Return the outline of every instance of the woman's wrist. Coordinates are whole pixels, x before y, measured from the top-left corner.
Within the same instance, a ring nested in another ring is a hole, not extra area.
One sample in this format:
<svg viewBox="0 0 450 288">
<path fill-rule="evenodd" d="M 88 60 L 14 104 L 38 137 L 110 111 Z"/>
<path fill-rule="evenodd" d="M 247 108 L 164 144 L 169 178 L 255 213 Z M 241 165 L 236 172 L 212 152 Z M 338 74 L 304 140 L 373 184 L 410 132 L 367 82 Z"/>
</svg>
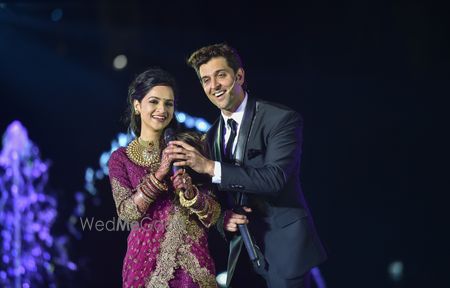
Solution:
<svg viewBox="0 0 450 288">
<path fill-rule="evenodd" d="M 166 192 L 167 190 L 168 192 L 168 187 L 166 183 L 162 180 L 159 180 L 155 172 L 154 174 L 150 174 L 150 181 L 158 190 Z"/>
<path fill-rule="evenodd" d="M 156 179 L 160 182 L 163 182 L 164 177 L 165 179 L 165 175 L 163 175 L 163 173 L 158 170 L 158 171 L 155 172 L 154 175 Z"/>
</svg>

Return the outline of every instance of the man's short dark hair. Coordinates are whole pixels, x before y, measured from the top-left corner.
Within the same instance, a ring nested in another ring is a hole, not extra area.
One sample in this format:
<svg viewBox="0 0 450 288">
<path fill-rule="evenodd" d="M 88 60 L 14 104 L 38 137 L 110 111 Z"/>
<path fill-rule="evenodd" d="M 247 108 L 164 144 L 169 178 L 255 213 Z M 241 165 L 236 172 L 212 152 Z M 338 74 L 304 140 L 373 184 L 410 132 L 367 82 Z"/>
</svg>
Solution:
<svg viewBox="0 0 450 288">
<path fill-rule="evenodd" d="M 197 50 L 191 54 L 187 61 L 188 65 L 195 69 L 198 75 L 199 73 L 199 67 L 209 61 L 213 58 L 218 57 L 223 57 L 226 59 L 227 63 L 233 70 L 236 73 L 239 68 L 243 68 L 242 62 L 240 57 L 236 50 L 228 45 L 229 44 L 222 43 L 218 44 L 215 44 L 203 47 Z"/>
</svg>

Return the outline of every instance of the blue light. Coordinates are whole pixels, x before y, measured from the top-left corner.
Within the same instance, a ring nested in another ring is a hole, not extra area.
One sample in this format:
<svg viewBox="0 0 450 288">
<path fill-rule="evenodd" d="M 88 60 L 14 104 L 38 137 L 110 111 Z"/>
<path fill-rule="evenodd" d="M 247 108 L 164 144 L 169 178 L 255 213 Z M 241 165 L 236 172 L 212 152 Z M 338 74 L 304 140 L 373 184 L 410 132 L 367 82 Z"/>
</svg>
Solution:
<svg viewBox="0 0 450 288">
<path fill-rule="evenodd" d="M 86 169 L 85 176 L 85 181 L 90 183 L 91 182 L 92 182 L 94 175 L 94 170 L 90 167 Z"/>
<path fill-rule="evenodd" d="M 390 263 L 388 267 L 388 272 L 390 279 L 396 282 L 397 282 L 401 281 L 403 277 L 404 267 L 403 262 L 401 261 L 394 261 Z"/>
<path fill-rule="evenodd" d="M 109 161 L 110 153 L 108 152 L 104 152 L 101 154 L 100 161 L 100 166 L 102 166 L 107 165 L 108 159 Z"/>
<path fill-rule="evenodd" d="M 190 128 L 194 128 L 195 124 L 195 121 L 193 117 L 188 116 L 184 124 L 185 124 L 186 127 Z"/>
<path fill-rule="evenodd" d="M 51 13 L 51 17 L 52 21 L 57 22 L 61 20 L 63 16 L 63 10 L 58 8 L 56 9 L 54 9 Z"/>
<path fill-rule="evenodd" d="M 119 146 L 123 147 L 127 145 L 128 141 L 128 135 L 123 133 L 119 133 L 118 138 L 118 142 Z"/>
<path fill-rule="evenodd" d="M 184 123 L 186 120 L 186 114 L 183 112 L 177 112 L 176 115 L 177 120 L 181 123 Z"/>
<path fill-rule="evenodd" d="M 208 131 L 211 125 L 203 119 L 202 118 L 198 118 L 195 125 L 196 129 L 200 131 L 200 132 L 204 132 Z"/>
<path fill-rule="evenodd" d="M 103 171 L 101 170 L 97 170 L 95 175 L 96 179 L 100 179 L 99 180 L 103 179 L 104 175 Z"/>
</svg>

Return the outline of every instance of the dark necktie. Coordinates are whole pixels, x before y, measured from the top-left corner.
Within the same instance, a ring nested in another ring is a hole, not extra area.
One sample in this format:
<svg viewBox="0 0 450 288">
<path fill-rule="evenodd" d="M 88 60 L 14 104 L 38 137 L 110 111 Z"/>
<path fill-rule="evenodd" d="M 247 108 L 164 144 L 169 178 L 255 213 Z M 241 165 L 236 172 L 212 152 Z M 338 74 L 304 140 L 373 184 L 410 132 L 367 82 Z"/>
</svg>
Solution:
<svg viewBox="0 0 450 288">
<path fill-rule="evenodd" d="M 227 124 L 229 128 L 230 126 L 231 132 L 227 142 L 225 150 L 225 160 L 228 162 L 232 162 L 232 150 L 234 141 L 236 137 L 237 131 L 237 122 L 231 118 L 227 120 Z"/>
</svg>

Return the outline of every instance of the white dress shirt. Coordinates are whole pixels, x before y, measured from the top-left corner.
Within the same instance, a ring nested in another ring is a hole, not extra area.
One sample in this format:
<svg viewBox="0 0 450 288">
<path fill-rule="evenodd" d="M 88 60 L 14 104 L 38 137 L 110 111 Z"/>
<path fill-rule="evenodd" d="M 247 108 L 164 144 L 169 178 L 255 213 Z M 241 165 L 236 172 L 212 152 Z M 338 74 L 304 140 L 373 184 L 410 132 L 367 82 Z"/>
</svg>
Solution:
<svg viewBox="0 0 450 288">
<path fill-rule="evenodd" d="M 231 128 L 227 124 L 227 120 L 231 118 L 237 123 L 237 128 L 236 135 L 237 135 L 232 144 L 232 155 L 236 147 L 237 142 L 240 129 L 247 101 L 248 96 L 246 92 L 244 99 L 241 104 L 237 109 L 231 116 L 225 116 L 222 111 L 222 116 L 224 121 L 226 130 L 225 132 L 223 144 L 225 146 L 230 136 L 231 132 Z M 215 161 L 214 170 L 214 175 L 212 178 L 212 183 L 221 184 L 221 165 L 219 161 Z M 225 147 L 221 147 L 223 152 L 226 147 Z"/>
</svg>

